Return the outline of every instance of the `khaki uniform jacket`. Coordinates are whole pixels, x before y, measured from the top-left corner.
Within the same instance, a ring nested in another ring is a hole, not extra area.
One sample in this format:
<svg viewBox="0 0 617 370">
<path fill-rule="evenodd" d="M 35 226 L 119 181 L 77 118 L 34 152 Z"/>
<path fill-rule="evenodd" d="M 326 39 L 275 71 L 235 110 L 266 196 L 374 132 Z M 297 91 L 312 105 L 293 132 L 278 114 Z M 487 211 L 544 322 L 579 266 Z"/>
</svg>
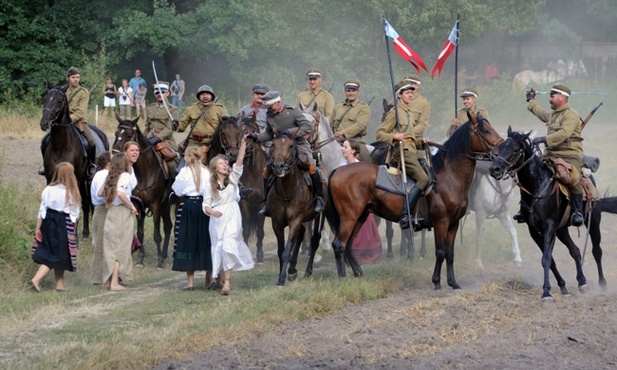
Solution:
<svg viewBox="0 0 617 370">
<path fill-rule="evenodd" d="M 70 85 L 66 92 L 67 99 L 69 102 L 69 111 L 70 115 L 71 123 L 79 123 L 81 122 L 86 123 L 86 117 L 89 99 L 89 92 L 84 88 L 79 85 L 76 89 Z"/>
<path fill-rule="evenodd" d="M 579 171 L 582 164 L 583 152 L 582 136 L 581 135 L 582 127 L 579 114 L 566 103 L 565 105 L 552 112 L 546 111 L 538 104 L 536 100 L 530 100 L 528 108 L 534 115 L 547 124 L 546 148 L 545 155 L 566 159 L 570 158 L 576 161 Z"/>
<path fill-rule="evenodd" d="M 371 113 L 370 107 L 365 103 L 356 100 L 350 104 L 346 102 L 340 103 L 335 106 L 331 119 L 331 123 L 333 131 L 343 131 L 343 137 L 338 137 L 337 139 L 341 144 L 347 139 L 353 138 L 360 143 L 365 143 L 363 136 L 367 135 L 367 128 L 369 124 Z"/>
<path fill-rule="evenodd" d="M 179 123 L 178 131 L 183 132 L 193 124 L 199 118 L 199 122 L 196 122 L 195 127 L 189 139 L 187 147 L 191 145 L 195 145 L 199 146 L 204 145 L 209 145 L 219 123 L 219 117 L 228 116 L 229 115 L 226 109 L 222 104 L 216 103 L 210 103 L 211 108 L 200 118 L 202 111 L 208 107 L 203 104 L 204 103 L 198 102 L 186 108 Z M 204 138 L 198 141 L 195 138 L 200 138 Z"/>
<path fill-rule="evenodd" d="M 310 91 L 309 89 L 299 93 L 297 97 L 298 104 L 302 104 L 306 108 L 310 102 L 312 106 L 312 104 L 317 103 L 318 109 L 323 115 L 329 118 L 332 114 L 334 107 L 334 99 L 332 95 L 327 91 L 321 88 L 319 88 L 314 91 Z"/>
<path fill-rule="evenodd" d="M 267 115 L 267 125 L 265 131 L 258 134 L 258 142 L 264 142 L 271 141 L 276 133 L 283 130 L 286 130 L 296 137 L 296 142 L 304 149 L 310 151 L 310 146 L 308 142 L 305 138 L 306 135 L 312 132 L 313 128 L 312 124 L 300 109 L 289 105 L 285 105 L 282 111 L 274 114 L 268 110 Z"/>
<path fill-rule="evenodd" d="M 147 140 L 156 136 L 162 140 L 160 141 L 167 141 L 172 149 L 177 150 L 177 146 L 173 134 L 172 123 L 168 113 L 164 105 L 157 102 L 148 105 L 146 113 L 146 126 L 145 131 Z M 177 117 L 178 113 L 177 107 L 168 103 L 167 105 L 172 116 L 173 117 Z"/>
<path fill-rule="evenodd" d="M 410 104 L 406 104 L 401 101 L 397 104 L 398 114 L 400 122 L 400 132 L 406 133 L 405 138 L 414 140 L 406 140 L 404 144 L 404 149 L 416 150 L 416 146 L 415 139 L 421 139 L 423 133 L 427 128 L 431 110 L 430 102 L 418 94 Z M 376 140 L 388 143 L 394 145 L 393 137 L 397 133 L 396 116 L 394 109 L 391 109 L 386 115 L 381 125 L 375 134 Z"/>
<path fill-rule="evenodd" d="M 468 121 L 467 113 L 468 109 L 463 107 L 462 109 L 458 110 L 456 118 L 462 123 L 459 125 L 452 124 L 449 129 L 447 133 L 447 137 L 450 137 L 455 130 L 463 124 Z M 482 108 L 478 108 L 475 104 L 469 111 L 477 116 L 479 114 L 482 118 L 488 120 L 490 123 L 489 112 Z"/>
</svg>

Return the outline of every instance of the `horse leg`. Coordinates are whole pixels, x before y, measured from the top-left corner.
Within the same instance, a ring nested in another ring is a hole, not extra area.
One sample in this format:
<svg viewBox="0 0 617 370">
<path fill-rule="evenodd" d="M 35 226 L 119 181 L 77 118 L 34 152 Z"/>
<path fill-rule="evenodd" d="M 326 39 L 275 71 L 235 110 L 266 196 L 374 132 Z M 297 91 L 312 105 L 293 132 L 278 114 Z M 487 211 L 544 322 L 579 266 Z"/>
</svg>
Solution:
<svg viewBox="0 0 617 370">
<path fill-rule="evenodd" d="M 307 256 L 309 255 L 310 247 L 310 243 L 311 243 L 309 234 L 304 234 L 302 238 L 301 239 L 301 248 L 300 252 L 302 256 Z M 313 228 L 311 226 L 313 221 L 309 221 L 304 223 L 304 228 L 309 230 Z"/>
<path fill-rule="evenodd" d="M 385 220 L 386 224 L 386 228 L 387 248 L 387 258 L 392 260 L 393 256 L 393 252 L 392 248 L 393 244 L 393 231 L 392 222 L 388 220 Z"/>
<path fill-rule="evenodd" d="M 421 245 L 420 258 L 423 259 L 426 257 L 426 235 L 427 231 L 426 229 L 422 229 L 421 232 Z"/>
<path fill-rule="evenodd" d="M 276 237 L 277 241 L 277 253 L 279 261 L 279 279 L 276 285 L 283 286 L 286 277 L 286 273 L 284 269 L 284 261 L 283 256 L 285 248 L 284 227 L 276 227 L 273 223 L 273 231 Z M 281 281 L 281 276 L 283 277 L 282 282 Z"/>
<path fill-rule="evenodd" d="M 399 249 L 399 256 L 403 257 L 407 254 L 409 239 L 409 232 L 406 230 L 401 230 L 401 235 Z"/>
<path fill-rule="evenodd" d="M 486 217 L 486 213 L 478 210 L 476 210 L 475 214 L 476 228 L 476 232 L 475 255 L 475 262 L 479 268 L 484 269 L 482 261 L 482 254 L 483 242 L 485 227 Z"/>
<path fill-rule="evenodd" d="M 153 233 L 153 237 L 157 248 L 157 269 L 164 269 L 164 259 L 162 253 L 161 247 L 161 243 L 162 239 L 160 231 L 161 211 L 159 205 L 151 206 L 152 216 L 154 229 Z"/>
<path fill-rule="evenodd" d="M 591 216 L 592 217 L 589 223 L 589 231 L 592 243 L 592 253 L 597 266 L 598 273 L 599 277 L 599 285 L 602 291 L 606 291 L 607 284 L 603 273 L 602 260 L 603 252 L 600 244 L 601 242 L 601 230 L 600 232 L 601 213 L 596 205 L 592 211 Z"/>
<path fill-rule="evenodd" d="M 297 271 L 296 267 L 300 246 L 304 238 L 306 229 L 303 223 L 299 229 L 297 236 L 295 240 L 291 246 L 292 248 L 290 252 L 289 262 L 289 266 L 287 270 L 287 280 L 291 282 L 296 280 L 297 276 Z"/>
<path fill-rule="evenodd" d="M 509 233 L 511 238 L 513 259 L 516 264 L 520 266 L 522 262 L 518 241 L 516 228 L 513 225 L 511 217 L 507 211 L 502 211 L 504 212 L 499 212 L 496 216 Z"/>
<path fill-rule="evenodd" d="M 454 225 L 449 228 L 446 238 L 445 243 L 446 246 L 445 255 L 448 285 L 455 290 L 460 290 L 462 289 L 458 283 L 456 282 L 454 270 L 454 246 L 459 223 L 457 221 Z"/>
<path fill-rule="evenodd" d="M 541 263 L 543 267 L 543 289 L 542 300 L 552 300 L 552 297 L 549 290 L 551 289 L 549 272 L 552 271 L 561 289 L 562 294 L 566 295 L 567 291 L 564 280 L 559 273 L 555 262 L 552 256 L 553 247 L 554 247 L 556 233 L 555 228 L 554 221 L 548 219 L 542 234 L 531 229 L 530 225 L 529 230 L 532 237 L 542 252 Z"/>
<path fill-rule="evenodd" d="M 88 181 L 82 180 L 83 185 L 79 186 L 84 188 L 80 193 L 82 200 L 83 217 L 82 218 L 83 222 L 82 237 L 85 238 L 89 237 L 90 233 L 89 226 L 91 203 L 89 188 Z M 76 229 L 76 235 L 78 234 Z"/>
<path fill-rule="evenodd" d="M 440 224 L 434 224 L 435 248 L 435 254 L 436 258 L 432 281 L 434 285 L 434 290 L 440 290 L 441 288 L 440 280 L 441 268 L 443 263 L 445 259 L 446 249 L 446 234 L 447 230 L 445 225 L 441 222 Z"/>
<path fill-rule="evenodd" d="M 137 237 L 140 242 L 142 246 L 139 250 L 139 254 L 138 261 L 136 265 L 139 266 L 143 267 L 144 265 L 144 261 L 146 254 L 145 255 L 144 233 L 145 213 L 142 213 L 141 215 L 137 217 Z"/>
<path fill-rule="evenodd" d="M 162 209 L 163 230 L 164 237 L 163 240 L 163 246 L 162 253 L 163 261 L 165 261 L 168 256 L 168 252 L 171 234 L 173 226 L 172 217 L 170 212 L 172 207 L 168 200 L 168 196 L 166 196 Z"/>
<path fill-rule="evenodd" d="M 557 236 L 560 241 L 567 247 L 572 258 L 574 259 L 577 273 L 576 278 L 578 283 L 579 291 L 582 293 L 586 293 L 588 290 L 588 286 L 582 268 L 581 256 L 579 248 L 575 245 L 570 236 L 567 228 L 563 228 L 557 231 Z"/>
<path fill-rule="evenodd" d="M 312 275 L 314 258 L 319 246 L 319 242 L 322 237 L 323 230 L 320 226 L 323 222 L 323 216 L 321 215 L 313 221 L 313 229 L 311 233 L 312 234 L 311 239 L 311 248 L 309 256 L 309 259 L 305 273 L 305 277 L 309 277 Z"/>
<path fill-rule="evenodd" d="M 256 240 L 257 238 L 256 245 L 257 250 L 256 255 L 257 259 L 257 263 L 263 263 L 264 261 L 263 243 L 264 235 L 264 228 L 265 216 L 259 215 L 257 220 L 256 233 Z"/>
</svg>

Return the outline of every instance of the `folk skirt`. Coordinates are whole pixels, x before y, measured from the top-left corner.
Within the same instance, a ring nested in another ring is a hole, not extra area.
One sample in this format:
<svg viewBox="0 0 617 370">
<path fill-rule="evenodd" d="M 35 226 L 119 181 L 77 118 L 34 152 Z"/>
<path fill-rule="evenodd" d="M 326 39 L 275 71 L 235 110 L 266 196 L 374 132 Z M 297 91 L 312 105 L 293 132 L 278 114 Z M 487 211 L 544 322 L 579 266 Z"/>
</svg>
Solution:
<svg viewBox="0 0 617 370">
<path fill-rule="evenodd" d="M 209 218 L 203 211 L 202 206 L 203 196 L 186 196 L 184 201 L 178 208 L 176 216 L 175 237 L 172 270 L 179 271 L 191 271 L 212 270 L 211 241 L 209 231 Z"/>
</svg>

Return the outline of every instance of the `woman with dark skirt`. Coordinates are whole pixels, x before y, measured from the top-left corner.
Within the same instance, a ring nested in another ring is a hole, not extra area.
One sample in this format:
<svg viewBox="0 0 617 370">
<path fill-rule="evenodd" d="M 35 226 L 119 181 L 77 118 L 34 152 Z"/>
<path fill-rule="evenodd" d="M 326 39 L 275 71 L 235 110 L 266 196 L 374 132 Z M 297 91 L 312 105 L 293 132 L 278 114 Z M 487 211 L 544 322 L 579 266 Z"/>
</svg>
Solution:
<svg viewBox="0 0 617 370">
<path fill-rule="evenodd" d="M 81 201 L 78 185 L 74 173 L 74 168 L 69 162 L 60 162 L 56 168 L 52 180 L 42 193 L 42 198 L 37 219 L 32 259 L 36 263 L 41 265 L 29 284 L 34 291 L 39 292 L 41 280 L 53 269 L 55 276 L 55 291 L 63 291 L 67 290 L 64 283 L 64 271 L 77 271 L 77 249 L 75 231 L 75 224 L 79 217 Z"/>
<path fill-rule="evenodd" d="M 172 270 L 179 271 L 186 271 L 187 277 L 187 286 L 182 290 L 193 290 L 195 271 L 207 271 L 205 287 L 209 288 L 212 282 L 210 276 L 212 268 L 211 243 L 209 232 L 209 217 L 202 211 L 203 194 L 203 187 L 209 183 L 209 171 L 201 164 L 201 149 L 196 146 L 189 146 L 184 155 L 185 166 L 179 172 L 172 186 L 173 190 L 178 197 L 183 197 L 183 201 L 179 204 L 176 215 L 175 239 Z"/>
</svg>

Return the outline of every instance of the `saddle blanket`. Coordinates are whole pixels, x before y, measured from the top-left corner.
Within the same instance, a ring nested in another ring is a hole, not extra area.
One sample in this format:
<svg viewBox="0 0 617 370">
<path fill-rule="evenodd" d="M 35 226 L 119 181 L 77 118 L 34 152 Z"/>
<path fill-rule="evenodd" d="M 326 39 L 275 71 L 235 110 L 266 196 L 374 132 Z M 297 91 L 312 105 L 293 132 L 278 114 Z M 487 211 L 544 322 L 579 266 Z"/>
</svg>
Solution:
<svg viewBox="0 0 617 370">
<path fill-rule="evenodd" d="M 378 166 L 377 178 L 375 186 L 378 188 L 395 194 L 404 195 L 402 185 L 403 187 L 401 174 L 396 175 L 390 174 L 387 167 L 384 165 L 380 165 L 382 166 Z M 415 185 L 415 181 L 411 177 L 407 176 L 407 179 L 405 191 L 408 193 L 413 187 Z"/>
</svg>

